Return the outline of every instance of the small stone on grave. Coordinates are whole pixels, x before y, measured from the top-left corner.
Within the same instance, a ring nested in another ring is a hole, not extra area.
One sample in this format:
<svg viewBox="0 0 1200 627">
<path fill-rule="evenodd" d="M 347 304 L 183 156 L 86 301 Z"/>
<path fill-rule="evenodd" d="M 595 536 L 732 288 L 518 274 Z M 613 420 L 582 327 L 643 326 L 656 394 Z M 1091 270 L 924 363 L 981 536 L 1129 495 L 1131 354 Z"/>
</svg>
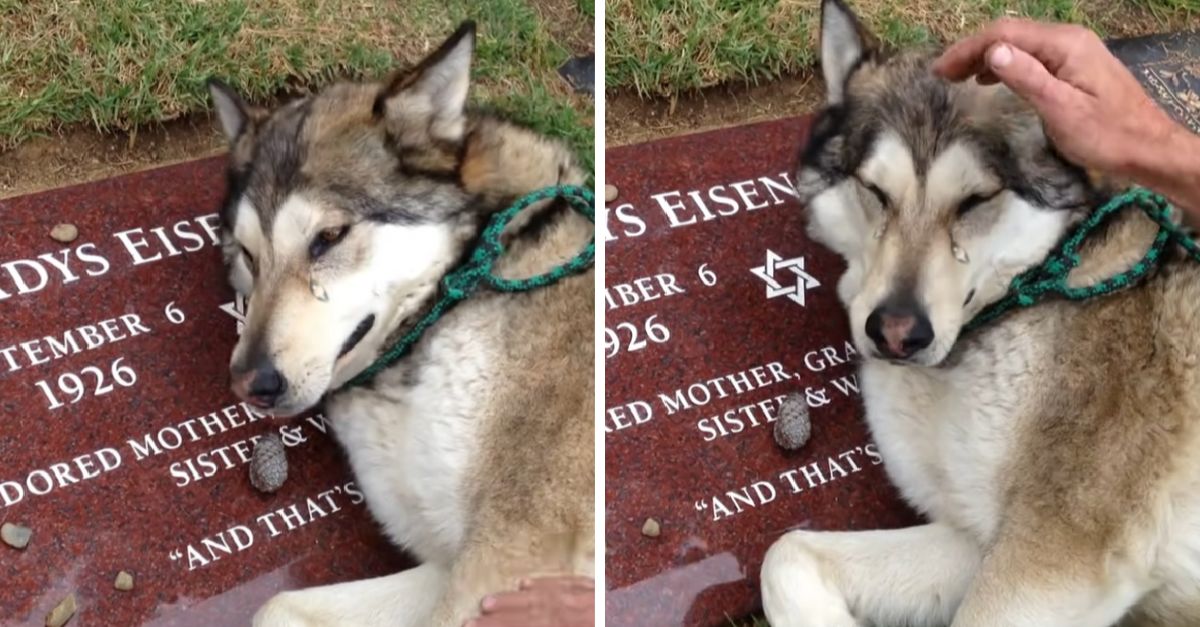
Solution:
<svg viewBox="0 0 1200 627">
<path fill-rule="evenodd" d="M 653 518 L 647 518 L 642 527 L 642 535 L 653 538 L 659 536 L 661 532 L 660 523 Z"/>
<path fill-rule="evenodd" d="M 16 549 L 23 549 L 27 546 L 32 534 L 32 530 L 30 528 L 7 522 L 0 526 L 0 538 L 3 542 Z"/>
<path fill-rule="evenodd" d="M 77 609 L 75 598 L 73 592 L 65 598 L 47 614 L 45 623 L 46 627 L 61 627 L 67 623 L 74 615 Z"/>
<path fill-rule="evenodd" d="M 50 233 L 50 237 L 55 240 L 62 243 L 69 243 L 75 240 L 78 236 L 78 230 L 75 225 L 67 223 L 60 223 L 53 227 Z"/>
<path fill-rule="evenodd" d="M 117 575 L 114 582 L 114 588 L 121 591 L 129 591 L 133 589 L 134 585 L 134 580 L 132 575 L 126 571 L 120 571 Z"/>
<path fill-rule="evenodd" d="M 605 201 L 606 203 L 614 201 L 618 195 L 618 188 L 611 184 L 605 184 Z"/>
</svg>

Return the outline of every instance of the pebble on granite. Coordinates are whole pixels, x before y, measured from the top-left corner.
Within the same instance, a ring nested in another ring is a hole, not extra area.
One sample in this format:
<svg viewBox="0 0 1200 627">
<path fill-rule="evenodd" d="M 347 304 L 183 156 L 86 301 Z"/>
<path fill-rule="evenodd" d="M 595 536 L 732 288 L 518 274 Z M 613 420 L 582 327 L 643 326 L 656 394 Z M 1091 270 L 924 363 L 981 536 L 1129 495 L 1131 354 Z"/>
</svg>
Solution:
<svg viewBox="0 0 1200 627">
<path fill-rule="evenodd" d="M 121 591 L 129 591 L 133 589 L 134 585 L 134 580 L 132 575 L 126 571 L 120 571 L 117 575 L 114 582 L 114 588 Z"/>
<path fill-rule="evenodd" d="M 605 203 L 615 201 L 618 195 L 618 191 L 617 187 L 611 184 L 605 184 Z"/>
<path fill-rule="evenodd" d="M 260 438 L 255 445 L 249 468 L 249 475 L 251 483 L 257 490 L 267 493 L 272 493 L 276 491 L 283 485 L 287 478 L 288 471 L 285 448 L 278 434 L 274 433 L 268 433 Z"/>
<path fill-rule="evenodd" d="M 60 223 L 53 227 L 50 233 L 50 237 L 55 240 L 62 243 L 69 243 L 75 240 L 78 236 L 78 230 L 75 225 L 67 223 Z"/>
<path fill-rule="evenodd" d="M 3 542 L 16 549 L 23 549 L 27 546 L 32 534 L 32 530 L 30 528 L 7 522 L 0 526 L 0 538 Z"/>
<path fill-rule="evenodd" d="M 658 521 L 653 518 L 647 518 L 642 527 L 642 534 L 648 537 L 658 537 L 661 531 L 660 524 Z"/>
<path fill-rule="evenodd" d="M 46 627 L 61 627 L 67 623 L 74 615 L 77 609 L 75 598 L 73 592 L 64 599 L 47 614 L 45 623 Z"/>
<path fill-rule="evenodd" d="M 793 393 L 786 396 L 780 405 L 779 414 L 774 427 L 774 437 L 777 444 L 787 450 L 795 450 L 804 446 L 810 438 L 812 428 L 807 401 L 801 393 Z"/>
</svg>

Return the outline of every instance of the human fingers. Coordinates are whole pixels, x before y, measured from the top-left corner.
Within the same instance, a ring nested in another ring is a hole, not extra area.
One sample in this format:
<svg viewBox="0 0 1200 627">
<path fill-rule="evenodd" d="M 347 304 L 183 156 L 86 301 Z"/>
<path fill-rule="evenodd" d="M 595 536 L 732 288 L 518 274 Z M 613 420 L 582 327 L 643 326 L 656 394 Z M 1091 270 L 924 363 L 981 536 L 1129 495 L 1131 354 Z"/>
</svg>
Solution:
<svg viewBox="0 0 1200 627">
<path fill-rule="evenodd" d="M 522 589 L 555 589 L 578 590 L 593 590 L 595 586 L 595 581 L 591 577 L 579 576 L 552 576 L 548 577 L 527 578 L 521 581 L 519 587 Z"/>
<path fill-rule="evenodd" d="M 948 79 L 958 81 L 988 70 L 985 55 L 996 43 L 1007 42 L 1028 52 L 1052 68 L 1060 67 L 1075 44 L 1067 39 L 1075 36 L 1070 33 L 1075 27 L 1015 19 L 1003 19 L 987 25 L 983 30 L 952 45 L 931 66 L 934 72 Z"/>
<path fill-rule="evenodd" d="M 481 608 L 485 614 L 507 612 L 532 608 L 546 602 L 546 595 L 521 591 L 511 591 L 489 595 L 481 601 Z"/>
<path fill-rule="evenodd" d="M 1076 88 L 1052 75 L 1048 69 L 1037 59 L 1018 47 L 1005 43 L 998 43 L 986 52 L 986 62 L 990 73 L 1014 92 L 1028 101 L 1044 116 L 1051 115 L 1072 99 L 1079 96 Z"/>
<path fill-rule="evenodd" d="M 562 605 L 575 606 L 587 603 L 594 591 L 594 579 L 583 577 L 548 577 L 521 581 L 519 590 L 490 594 L 481 601 L 481 609 L 486 613 L 529 609 Z"/>
<path fill-rule="evenodd" d="M 999 78 L 989 70 L 984 70 L 977 74 L 975 80 L 982 85 L 993 85 L 1000 82 Z"/>
</svg>

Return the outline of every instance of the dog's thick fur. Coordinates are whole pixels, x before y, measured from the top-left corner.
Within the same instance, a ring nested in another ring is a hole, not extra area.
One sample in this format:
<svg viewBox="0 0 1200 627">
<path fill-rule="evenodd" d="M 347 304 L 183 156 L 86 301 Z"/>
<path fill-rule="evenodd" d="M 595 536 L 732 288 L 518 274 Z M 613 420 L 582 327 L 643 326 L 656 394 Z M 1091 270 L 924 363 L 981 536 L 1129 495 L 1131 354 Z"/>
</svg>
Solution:
<svg viewBox="0 0 1200 627">
<path fill-rule="evenodd" d="M 428 330 L 411 353 L 364 387 L 336 391 L 401 336 L 437 298 L 439 280 L 467 256 L 490 216 L 530 191 L 553 184 L 581 184 L 585 179 L 567 146 L 495 117 L 465 109 L 475 29 L 468 23 L 419 66 L 380 84 L 338 84 L 269 112 L 248 106 L 229 89 L 214 81 L 212 91 L 222 126 L 231 140 L 230 197 L 224 212 L 226 256 L 235 288 L 249 296 L 247 324 L 230 362 L 236 391 L 278 416 L 299 413 L 328 396 L 324 413 L 346 451 L 369 509 L 392 540 L 421 559 L 421 566 L 395 575 L 279 594 L 257 613 L 255 625 L 458 626 L 475 614 L 485 594 L 515 587 L 520 577 L 544 574 L 594 575 L 594 273 L 589 271 L 532 293 L 504 294 L 483 290 L 453 309 Z M 593 236 L 593 224 L 560 201 L 539 203 L 518 216 L 505 232 L 507 251 L 495 271 L 510 278 L 538 274 L 574 256 Z M 248 381 L 266 370 L 278 374 L 278 393 L 262 397 Z"/>
<path fill-rule="evenodd" d="M 930 52 L 884 53 L 840 0 L 824 0 L 821 49 L 829 102 L 803 151 L 796 181 L 814 237 L 845 257 L 848 266 L 838 285 L 863 360 L 860 378 L 868 422 L 891 480 L 930 523 L 909 529 L 856 532 L 789 531 L 769 549 L 760 573 L 766 615 L 774 627 L 873 625 L 1035 626 L 1200 625 L 1200 267 L 1175 252 L 1152 276 L 1132 289 L 1080 303 L 1051 301 L 1012 313 L 970 334 L 961 329 L 978 311 L 1001 296 L 1013 275 L 1040 262 L 1099 199 L 1085 172 L 1065 162 L 1048 146 L 1036 115 L 1004 87 L 946 83 L 930 73 Z M 1087 245 L 1070 283 L 1081 286 L 1126 269 L 1144 252 L 1156 227 L 1137 211 L 1127 211 Z M 927 316 L 935 337 L 928 346 L 904 359 L 887 358 L 863 328 L 872 310 L 896 300 L 913 304 Z"/>
</svg>

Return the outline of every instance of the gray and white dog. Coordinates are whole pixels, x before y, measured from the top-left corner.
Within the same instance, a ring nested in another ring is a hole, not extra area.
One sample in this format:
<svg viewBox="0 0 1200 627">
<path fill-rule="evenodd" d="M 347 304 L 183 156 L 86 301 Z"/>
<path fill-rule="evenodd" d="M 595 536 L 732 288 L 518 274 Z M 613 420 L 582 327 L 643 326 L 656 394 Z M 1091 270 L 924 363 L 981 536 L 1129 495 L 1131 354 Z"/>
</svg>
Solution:
<svg viewBox="0 0 1200 627">
<path fill-rule="evenodd" d="M 421 559 L 421 566 L 390 576 L 279 594 L 257 613 L 255 625 L 458 626 L 475 614 L 485 594 L 514 587 L 520 577 L 541 574 L 594 575 L 594 272 L 585 272 L 536 291 L 512 294 L 484 291 L 455 307 L 428 330 L 409 355 L 377 376 L 372 385 L 336 391 L 390 347 L 439 296 L 439 281 L 468 255 L 489 218 L 526 193 L 554 184 L 582 184 L 586 178 L 565 144 L 492 116 L 466 109 L 475 34 L 469 22 L 417 67 L 380 83 L 337 84 L 269 112 L 249 106 L 223 84 L 213 82 L 211 90 L 223 129 L 231 142 L 228 201 L 224 211 L 224 250 L 233 286 L 249 298 L 246 326 L 230 360 L 234 390 L 240 397 L 275 416 L 295 415 L 329 396 L 325 411 L 337 438 L 345 448 L 368 507 L 391 539 Z M 594 235 L 592 223 L 559 201 L 538 203 L 519 214 L 504 233 L 507 250 L 495 272 L 521 278 L 546 271 L 576 255 Z"/>
<path fill-rule="evenodd" d="M 906 529 L 853 532 L 789 531 L 770 548 L 761 570 L 765 613 L 774 627 L 880 625 L 1028 626 L 1200 625 L 1200 268 L 1174 251 L 1154 274 L 1132 289 L 1081 303 L 1055 301 L 1016 311 L 972 333 L 962 329 L 981 309 L 1001 298 L 1014 275 L 1038 264 L 1102 198 L 1088 173 L 1062 160 L 1048 143 L 1036 114 L 1005 87 L 947 83 L 931 74 L 932 52 L 882 50 L 842 1 L 823 1 L 820 46 L 828 103 L 816 120 L 796 177 L 812 236 L 843 256 L 848 266 L 837 287 L 863 360 L 860 376 L 867 420 L 889 476 L 907 501 L 928 518 L 928 524 Z M 1069 276 L 1070 285 L 1087 285 L 1127 269 L 1145 252 L 1157 227 L 1138 211 L 1128 211 L 1111 221 L 1082 251 L 1082 264 Z"/>
</svg>

